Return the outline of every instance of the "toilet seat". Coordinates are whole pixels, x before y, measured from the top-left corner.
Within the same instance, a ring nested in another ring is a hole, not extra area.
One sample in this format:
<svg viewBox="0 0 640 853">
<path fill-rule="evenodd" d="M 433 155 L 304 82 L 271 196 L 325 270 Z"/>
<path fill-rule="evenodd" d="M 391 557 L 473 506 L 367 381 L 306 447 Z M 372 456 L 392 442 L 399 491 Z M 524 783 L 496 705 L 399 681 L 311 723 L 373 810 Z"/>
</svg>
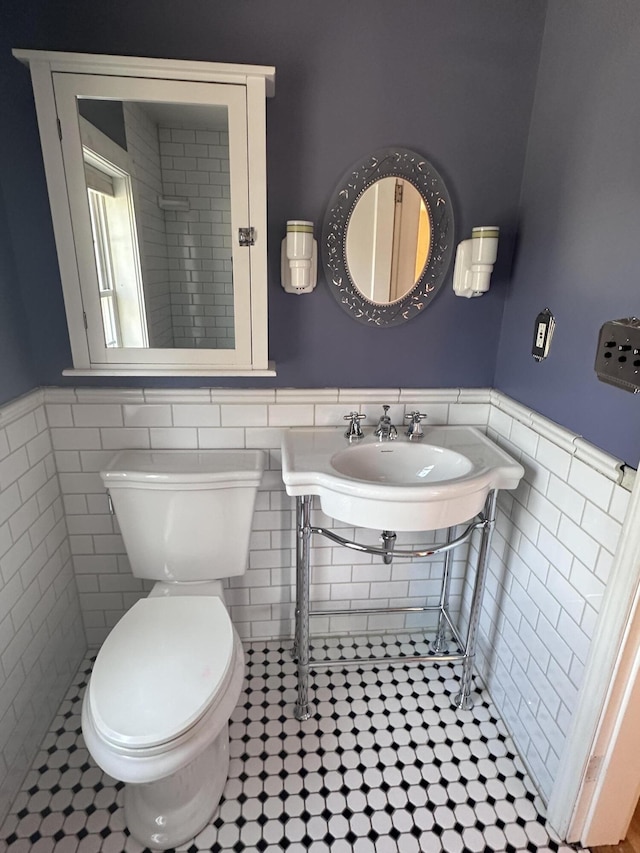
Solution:
<svg viewBox="0 0 640 853">
<path fill-rule="evenodd" d="M 222 599 L 212 596 L 147 597 L 137 602 L 114 627 L 98 654 L 89 685 L 88 697 L 92 721 L 99 736 L 114 747 L 129 750 L 148 750 L 179 739 L 206 714 L 227 678 L 234 654 L 234 631 Z"/>
</svg>

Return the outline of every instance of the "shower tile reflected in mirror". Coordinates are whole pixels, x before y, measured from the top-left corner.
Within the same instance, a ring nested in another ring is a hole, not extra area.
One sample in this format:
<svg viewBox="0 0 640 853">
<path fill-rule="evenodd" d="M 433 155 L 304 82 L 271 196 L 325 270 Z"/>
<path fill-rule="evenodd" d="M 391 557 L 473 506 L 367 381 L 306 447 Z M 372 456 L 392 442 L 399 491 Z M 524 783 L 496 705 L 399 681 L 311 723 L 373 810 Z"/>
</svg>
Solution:
<svg viewBox="0 0 640 853">
<path fill-rule="evenodd" d="M 113 347 L 192 348 L 229 349 L 235 348 L 233 277 L 231 249 L 231 218 L 228 107 L 79 98 L 78 102 L 88 198 L 106 346 Z"/>
</svg>

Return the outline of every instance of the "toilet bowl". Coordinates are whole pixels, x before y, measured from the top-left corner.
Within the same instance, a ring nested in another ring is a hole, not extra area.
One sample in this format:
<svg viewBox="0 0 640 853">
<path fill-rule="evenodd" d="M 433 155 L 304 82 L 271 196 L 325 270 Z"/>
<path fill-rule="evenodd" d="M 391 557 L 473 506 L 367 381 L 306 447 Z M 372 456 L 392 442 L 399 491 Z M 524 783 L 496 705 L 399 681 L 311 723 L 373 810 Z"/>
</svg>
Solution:
<svg viewBox="0 0 640 853">
<path fill-rule="evenodd" d="M 118 622 L 99 651 L 83 701 L 82 726 L 86 746 L 98 765 L 111 776 L 123 782 L 126 826 L 137 841 L 151 849 L 164 850 L 188 842 L 208 823 L 217 807 L 227 779 L 229 760 L 228 722 L 240 695 L 244 674 L 244 652 L 223 600 L 222 578 L 245 572 L 251 519 L 263 463 L 262 452 L 242 451 L 220 452 L 126 452 L 117 456 L 102 476 L 109 489 L 135 576 L 157 579 L 150 596 L 137 602 Z M 223 547 L 212 549 L 212 530 L 225 538 Z M 216 559 L 221 551 L 230 560 L 225 566 Z"/>
<path fill-rule="evenodd" d="M 177 846 L 194 837 L 207 823 L 226 783 L 228 767 L 228 721 L 241 693 L 244 670 L 242 646 L 220 597 L 151 597 L 137 602 L 114 628 L 98 655 L 82 707 L 82 728 L 87 747 L 99 766 L 112 776 L 126 783 L 124 791 L 125 820 L 136 840 L 155 850 Z"/>
</svg>

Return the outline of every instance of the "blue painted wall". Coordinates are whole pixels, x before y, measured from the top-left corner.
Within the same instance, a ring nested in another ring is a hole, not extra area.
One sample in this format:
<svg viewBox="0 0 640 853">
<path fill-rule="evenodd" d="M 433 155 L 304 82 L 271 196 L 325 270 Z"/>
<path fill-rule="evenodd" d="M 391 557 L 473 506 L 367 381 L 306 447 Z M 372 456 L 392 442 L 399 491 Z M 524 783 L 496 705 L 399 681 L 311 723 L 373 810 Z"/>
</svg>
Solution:
<svg viewBox="0 0 640 853">
<path fill-rule="evenodd" d="M 20 297 L 18 279 L 9 232 L 4 202 L 0 193 L 0 405 L 28 391 L 37 385 L 36 375 L 33 368 L 29 345 L 27 317 Z"/>
<path fill-rule="evenodd" d="M 103 4 L 53 0 L 13 0 L 0 11 L 0 71 L 13 98 L 2 132 L 1 180 L 6 198 L 14 254 L 23 297 L 29 308 L 30 347 L 39 383 L 62 384 L 61 371 L 71 362 L 28 72 L 9 55 L 11 47 L 128 54 L 267 64 L 277 66 L 276 96 L 268 105 L 268 145 L 270 280 L 270 354 L 279 367 L 277 380 L 213 380 L 211 384 L 301 386 L 491 386 L 505 290 L 509 279 L 512 238 L 517 226 L 517 206 L 546 4 L 535 0 L 402 0 L 326 0 L 297 4 L 280 0 L 213 2 L 209 0 L 112 0 Z M 327 290 L 322 275 L 313 296 L 286 296 L 279 285 L 279 247 L 287 218 L 312 219 L 320 226 L 333 186 L 351 164 L 374 149 L 392 144 L 413 148 L 431 159 L 448 183 L 455 204 L 458 238 L 468 236 L 473 225 L 499 223 L 503 231 L 501 258 L 490 295 L 472 302 L 453 297 L 449 280 L 428 310 L 401 329 L 374 330 L 358 325 L 342 312 Z M 203 384 L 201 380 L 157 380 L 157 384 Z M 151 384 L 134 378 L 128 384 Z"/>
<path fill-rule="evenodd" d="M 535 0 L 403 0 L 326 0 L 298 7 L 276 0 L 212 3 L 208 0 L 167 0 L 81 4 L 65 0 L 30 0 L 5 4 L 0 11 L 0 74 L 4 123 L 0 138 L 0 185 L 6 211 L 0 222 L 0 400 L 6 400 L 38 384 L 62 384 L 61 372 L 71 361 L 28 71 L 10 57 L 11 46 L 276 64 L 278 92 L 268 106 L 268 139 L 271 357 L 279 364 L 277 380 L 212 380 L 211 384 L 243 386 L 474 386 L 493 385 L 635 465 L 640 457 L 640 400 L 597 381 L 592 368 L 598 329 L 604 320 L 639 312 L 640 208 L 639 138 L 640 8 L 624 0 L 555 1 L 548 6 Z M 279 287 L 279 244 L 287 217 L 311 218 L 319 225 L 336 181 L 351 164 L 372 149 L 395 143 L 412 147 L 429 157 L 447 180 L 456 208 L 458 238 L 466 237 L 474 224 L 498 223 L 502 228 L 500 257 L 491 292 L 480 300 L 456 300 L 447 283 L 427 312 L 402 328 L 375 331 L 356 324 L 335 305 L 322 278 L 311 297 L 286 296 Z M 530 357 L 533 320 L 546 304 L 556 312 L 558 327 L 550 359 L 539 366 Z M 155 380 L 164 385 L 200 385 L 202 380 Z M 519 236 L 514 267 L 510 267 L 516 232 Z"/>
<path fill-rule="evenodd" d="M 2 170 L 0 174 L 0 404 L 29 391 L 38 384 L 36 372 L 33 363 L 29 338 L 29 325 L 21 294 L 20 282 L 8 214 L 3 191 Z M 11 135 L 7 127 L 7 123 L 19 122 L 19 117 L 13 103 L 15 95 L 11 81 L 0 73 L 0 114 L 3 118 L 4 131 L 0 131 L 0 163 L 6 164 L 7 150 Z M 42 176 L 42 165 L 35 170 Z"/>
<path fill-rule="evenodd" d="M 604 321 L 640 313 L 640 5 L 622 0 L 581 0 L 556 0 L 549 4 L 522 191 L 520 236 L 513 278 L 506 301 L 495 383 L 496 387 L 637 467 L 640 456 L 640 398 L 597 381 L 593 368 L 599 328 Z M 530 354 L 535 316 L 548 305 L 558 318 L 551 354 L 546 362 L 536 365 Z"/>
<path fill-rule="evenodd" d="M 29 329 L 26 312 L 20 295 L 20 286 L 10 237 L 9 228 L 2 192 L 0 190 L 0 405 L 31 390 L 37 383 L 36 373 L 33 368 L 29 343 Z M 4 91 L 0 86 L 0 112 L 5 115 L 7 104 Z"/>
</svg>

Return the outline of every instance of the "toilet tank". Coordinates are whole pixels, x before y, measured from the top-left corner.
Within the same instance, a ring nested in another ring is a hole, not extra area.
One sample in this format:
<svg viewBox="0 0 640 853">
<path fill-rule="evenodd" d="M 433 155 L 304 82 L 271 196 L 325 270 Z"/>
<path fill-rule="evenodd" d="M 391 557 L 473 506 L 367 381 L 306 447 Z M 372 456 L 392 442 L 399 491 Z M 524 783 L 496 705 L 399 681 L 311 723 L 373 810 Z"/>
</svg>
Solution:
<svg viewBox="0 0 640 853">
<path fill-rule="evenodd" d="M 246 570 L 254 505 L 264 466 L 264 451 L 239 449 L 202 451 L 190 450 L 127 450 L 119 452 L 100 475 L 108 489 L 134 575 L 146 579 L 180 582 L 212 580 L 244 574 Z"/>
</svg>

